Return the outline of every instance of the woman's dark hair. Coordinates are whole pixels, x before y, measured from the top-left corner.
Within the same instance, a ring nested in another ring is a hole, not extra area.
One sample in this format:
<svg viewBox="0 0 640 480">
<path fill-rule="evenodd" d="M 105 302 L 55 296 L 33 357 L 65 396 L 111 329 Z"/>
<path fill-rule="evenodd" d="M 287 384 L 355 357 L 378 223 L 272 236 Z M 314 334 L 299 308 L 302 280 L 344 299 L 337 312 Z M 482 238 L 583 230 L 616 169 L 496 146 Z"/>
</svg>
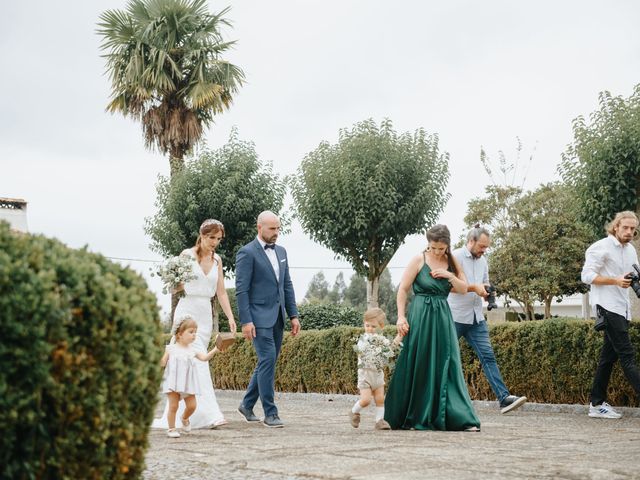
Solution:
<svg viewBox="0 0 640 480">
<path fill-rule="evenodd" d="M 438 242 L 445 243 L 447 246 L 445 253 L 447 260 L 448 265 L 448 269 L 453 272 L 457 277 L 458 271 L 452 257 L 450 243 L 450 232 L 447 226 L 442 224 L 438 224 L 427 230 L 426 235 L 428 242 Z"/>
</svg>

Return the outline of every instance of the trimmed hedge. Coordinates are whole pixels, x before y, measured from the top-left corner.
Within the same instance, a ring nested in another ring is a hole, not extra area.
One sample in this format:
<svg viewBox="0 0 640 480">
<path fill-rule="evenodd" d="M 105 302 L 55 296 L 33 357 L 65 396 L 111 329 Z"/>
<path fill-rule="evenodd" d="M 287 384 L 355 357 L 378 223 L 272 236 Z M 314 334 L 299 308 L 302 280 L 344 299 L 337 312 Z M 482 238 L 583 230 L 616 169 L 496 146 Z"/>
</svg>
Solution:
<svg viewBox="0 0 640 480">
<path fill-rule="evenodd" d="M 603 339 L 602 334 L 593 331 L 593 322 L 568 319 L 554 319 L 543 321 L 490 325 L 490 334 L 496 357 L 507 387 L 515 394 L 527 396 L 530 401 L 548 403 L 587 403 Z M 317 331 L 304 331 L 297 337 L 285 336 L 281 354 L 276 371 L 276 389 L 282 391 L 356 394 L 357 390 L 357 359 L 352 347 L 356 336 L 363 332 L 361 328 L 339 327 Z M 237 343 L 226 352 L 215 357 L 211 367 L 217 388 L 244 390 L 257 361 L 251 343 L 242 341 L 240 336 Z M 481 369 L 480 362 L 462 338 L 460 344 L 465 377 L 472 399 L 496 400 Z M 611 404 L 623 406 L 637 406 L 639 402 L 617 363 L 610 381 L 608 400 Z M 636 350 L 640 349 L 640 324 L 633 322 L 629 331 Z M 389 336 L 395 335 L 395 327 L 386 327 L 384 333 Z"/>
<path fill-rule="evenodd" d="M 301 326 L 303 330 L 315 330 L 326 329 L 341 326 L 347 326 L 360 327 L 363 323 L 363 313 L 355 308 L 329 303 L 305 303 L 298 306 Z"/>
<path fill-rule="evenodd" d="M 105 479 L 138 478 L 143 471 L 148 429 L 152 419 L 161 376 L 162 339 L 155 296 L 147 288 L 145 281 L 137 273 L 108 261 L 102 256 L 68 248 L 56 240 L 11 232 L 6 223 L 0 222 L 0 429 L 0 477 L 18 479 Z"/>
</svg>

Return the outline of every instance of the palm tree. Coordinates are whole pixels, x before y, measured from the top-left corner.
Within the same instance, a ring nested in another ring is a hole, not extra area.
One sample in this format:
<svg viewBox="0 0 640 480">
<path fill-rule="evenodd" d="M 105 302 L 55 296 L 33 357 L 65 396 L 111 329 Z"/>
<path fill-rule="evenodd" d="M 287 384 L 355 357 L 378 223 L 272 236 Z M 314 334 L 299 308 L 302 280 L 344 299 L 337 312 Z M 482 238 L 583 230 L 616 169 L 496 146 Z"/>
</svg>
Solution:
<svg viewBox="0 0 640 480">
<path fill-rule="evenodd" d="M 103 39 L 101 46 L 107 60 L 106 69 L 111 81 L 112 91 L 111 100 L 106 109 L 112 113 L 118 112 L 141 121 L 146 148 L 155 147 L 164 154 L 168 153 L 172 178 L 184 166 L 184 157 L 202 137 L 204 128 L 211 124 L 214 116 L 229 108 L 233 96 L 244 81 L 244 73 L 240 68 L 219 58 L 236 42 L 224 42 L 220 32 L 220 26 L 230 26 L 230 22 L 223 18 L 229 7 L 216 14 L 207 12 L 207 0 L 130 0 L 125 10 L 108 10 L 101 14 L 97 32 Z"/>
</svg>

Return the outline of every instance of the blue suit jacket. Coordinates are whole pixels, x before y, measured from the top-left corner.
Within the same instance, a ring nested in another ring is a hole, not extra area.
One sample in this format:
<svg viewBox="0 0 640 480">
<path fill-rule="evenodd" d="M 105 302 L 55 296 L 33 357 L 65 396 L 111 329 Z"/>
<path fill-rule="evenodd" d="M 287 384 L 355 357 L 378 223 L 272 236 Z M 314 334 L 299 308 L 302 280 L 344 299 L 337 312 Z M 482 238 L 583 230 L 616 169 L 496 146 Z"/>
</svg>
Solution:
<svg viewBox="0 0 640 480">
<path fill-rule="evenodd" d="M 253 322 L 256 328 L 271 328 L 276 322 L 281 311 L 283 318 L 298 316 L 294 292 L 289 272 L 286 250 L 279 245 L 275 245 L 275 251 L 279 264 L 279 279 L 277 279 L 272 266 L 259 240 L 255 239 L 240 249 L 236 256 L 236 294 L 239 316 L 241 324 Z"/>
</svg>

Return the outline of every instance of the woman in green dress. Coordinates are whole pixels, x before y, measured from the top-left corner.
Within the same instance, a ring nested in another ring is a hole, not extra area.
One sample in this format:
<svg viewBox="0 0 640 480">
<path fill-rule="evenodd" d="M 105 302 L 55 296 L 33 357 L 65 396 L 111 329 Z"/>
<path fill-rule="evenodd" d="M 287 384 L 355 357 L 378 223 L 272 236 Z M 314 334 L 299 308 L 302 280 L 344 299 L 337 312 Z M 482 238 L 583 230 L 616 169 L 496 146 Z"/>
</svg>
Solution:
<svg viewBox="0 0 640 480">
<path fill-rule="evenodd" d="M 395 429 L 480 431 L 480 423 L 474 411 L 463 376 L 457 335 L 447 300 L 448 292 L 465 293 L 467 288 L 464 273 L 450 252 L 450 234 L 446 225 L 437 225 L 427 231 L 428 248 L 421 254 L 413 258 L 404 273 L 397 293 L 398 317 L 397 328 L 404 345 L 397 361 L 395 371 L 390 382 L 385 402 L 385 420 Z M 415 295 L 409 307 L 408 317 L 405 315 L 406 299 L 410 287 Z"/>
</svg>

